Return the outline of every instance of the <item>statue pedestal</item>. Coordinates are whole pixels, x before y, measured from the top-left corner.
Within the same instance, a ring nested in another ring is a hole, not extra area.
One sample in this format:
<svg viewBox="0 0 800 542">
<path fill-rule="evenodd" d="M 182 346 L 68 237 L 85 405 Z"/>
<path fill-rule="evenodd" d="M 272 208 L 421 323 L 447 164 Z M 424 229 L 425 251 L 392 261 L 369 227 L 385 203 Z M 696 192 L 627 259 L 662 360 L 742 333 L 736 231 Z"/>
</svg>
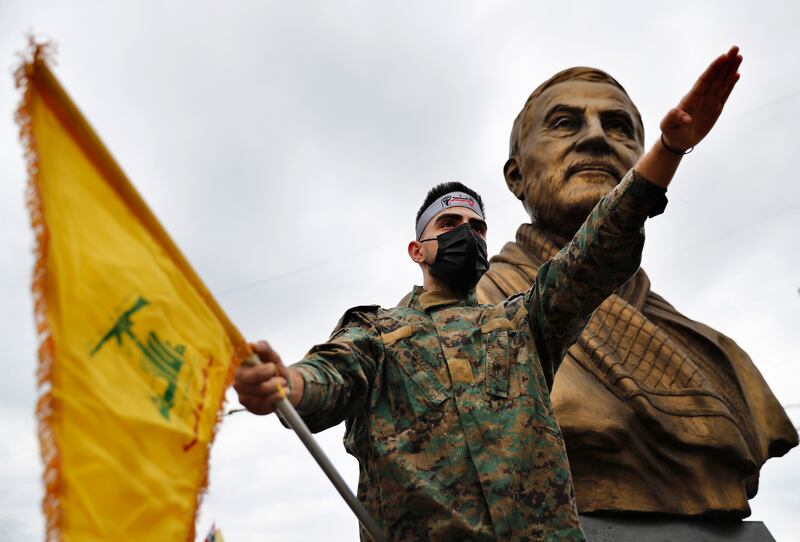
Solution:
<svg viewBox="0 0 800 542">
<path fill-rule="evenodd" d="M 581 515 L 581 523 L 588 542 L 740 542 L 776 542 L 763 522 L 753 521 L 719 520 L 713 519 L 706 520 L 673 518 L 650 518 L 643 516 L 599 516 Z"/>
</svg>

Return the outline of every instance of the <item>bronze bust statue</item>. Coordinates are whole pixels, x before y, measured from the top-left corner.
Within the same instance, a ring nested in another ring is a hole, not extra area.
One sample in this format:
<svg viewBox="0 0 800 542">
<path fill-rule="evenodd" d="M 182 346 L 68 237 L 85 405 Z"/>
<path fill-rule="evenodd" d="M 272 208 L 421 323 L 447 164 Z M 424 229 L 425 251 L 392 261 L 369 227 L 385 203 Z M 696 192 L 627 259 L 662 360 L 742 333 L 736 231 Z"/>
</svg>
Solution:
<svg viewBox="0 0 800 542">
<path fill-rule="evenodd" d="M 759 469 L 768 458 L 779 456 L 798 444 L 797 432 L 748 355 L 732 340 L 708 326 L 685 317 L 651 289 L 643 269 L 601 305 L 559 369 L 550 398 L 565 439 L 580 512 L 625 512 L 742 517 L 749 515 L 748 499 L 757 494 Z M 494 303 L 530 287 L 538 267 L 571 238 L 594 206 L 635 163 L 643 151 L 644 132 L 640 114 L 621 85 L 608 74 L 592 68 L 572 68 L 556 74 L 533 91 L 512 126 L 509 158 L 503 169 L 508 188 L 521 200 L 532 221 L 519 226 L 515 241 L 505 244 L 477 288 L 480 302 Z"/>
</svg>

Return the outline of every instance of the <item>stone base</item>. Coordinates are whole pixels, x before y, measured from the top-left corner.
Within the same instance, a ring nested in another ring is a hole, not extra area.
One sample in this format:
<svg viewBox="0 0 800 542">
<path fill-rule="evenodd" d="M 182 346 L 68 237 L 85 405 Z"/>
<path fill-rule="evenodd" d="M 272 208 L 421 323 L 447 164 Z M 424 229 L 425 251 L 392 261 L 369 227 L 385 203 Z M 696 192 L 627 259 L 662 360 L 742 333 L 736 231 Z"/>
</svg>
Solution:
<svg viewBox="0 0 800 542">
<path fill-rule="evenodd" d="M 740 542 L 776 542 L 763 522 L 727 520 L 698 520 L 674 518 L 649 518 L 645 516 L 626 517 L 622 516 L 597 516 L 581 515 L 581 523 L 588 542 Z"/>
</svg>

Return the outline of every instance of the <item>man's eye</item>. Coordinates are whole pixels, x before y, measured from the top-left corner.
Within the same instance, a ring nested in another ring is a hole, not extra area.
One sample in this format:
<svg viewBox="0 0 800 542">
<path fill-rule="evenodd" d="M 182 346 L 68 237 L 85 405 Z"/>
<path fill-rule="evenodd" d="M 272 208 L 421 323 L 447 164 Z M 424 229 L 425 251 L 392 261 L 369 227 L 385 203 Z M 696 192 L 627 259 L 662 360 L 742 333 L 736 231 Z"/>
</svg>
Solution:
<svg viewBox="0 0 800 542">
<path fill-rule="evenodd" d="M 486 227 L 482 225 L 472 225 L 472 230 L 482 236 L 485 235 L 486 231 Z"/>
</svg>

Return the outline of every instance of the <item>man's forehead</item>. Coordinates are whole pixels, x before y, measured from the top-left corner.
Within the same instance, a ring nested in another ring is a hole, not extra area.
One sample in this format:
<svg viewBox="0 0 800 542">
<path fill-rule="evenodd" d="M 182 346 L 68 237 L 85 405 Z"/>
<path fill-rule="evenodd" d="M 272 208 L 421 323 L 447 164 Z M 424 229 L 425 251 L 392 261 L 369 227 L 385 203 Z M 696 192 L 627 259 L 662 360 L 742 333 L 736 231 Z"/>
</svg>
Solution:
<svg viewBox="0 0 800 542">
<path fill-rule="evenodd" d="M 563 106 L 581 109 L 587 108 L 610 109 L 624 109 L 634 112 L 635 107 L 627 95 L 620 89 L 612 84 L 603 82 L 576 80 L 570 80 L 554 85 L 547 89 L 540 95 L 534 99 L 527 113 L 529 120 L 542 119 L 547 112 L 558 106 Z"/>
<path fill-rule="evenodd" d="M 456 214 L 467 217 L 469 219 L 476 218 L 483 221 L 483 218 L 474 210 L 470 208 L 466 207 L 450 207 L 445 209 L 444 209 L 435 214 L 431 220 L 431 224 L 443 216 Z"/>
</svg>

